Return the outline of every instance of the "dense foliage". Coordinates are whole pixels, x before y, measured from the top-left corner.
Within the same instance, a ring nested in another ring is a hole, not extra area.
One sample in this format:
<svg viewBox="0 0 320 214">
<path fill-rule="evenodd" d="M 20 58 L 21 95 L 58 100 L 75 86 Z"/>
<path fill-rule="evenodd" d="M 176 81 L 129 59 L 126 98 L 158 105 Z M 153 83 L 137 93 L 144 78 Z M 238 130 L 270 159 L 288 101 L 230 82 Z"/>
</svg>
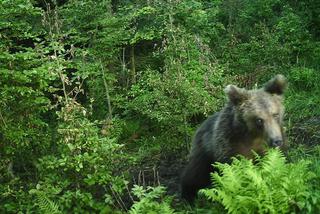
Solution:
<svg viewBox="0 0 320 214">
<path fill-rule="evenodd" d="M 210 199 L 222 203 L 229 213 L 289 213 L 296 211 L 299 213 L 305 212 L 310 213 L 315 213 L 319 212 L 319 191 L 313 192 L 313 186 L 309 183 L 317 176 L 308 170 L 308 161 L 302 160 L 296 163 L 286 164 L 284 156 L 277 150 L 270 150 L 266 156 L 262 158 L 258 158 L 254 165 L 252 160 L 242 159 L 243 160 L 234 159 L 232 165 L 218 163 L 216 166 L 221 172 L 221 176 L 217 173 L 211 174 L 215 188 L 201 191 Z"/>
<path fill-rule="evenodd" d="M 225 100 L 223 93 L 224 86 L 231 83 L 246 87 L 254 87 L 277 73 L 286 75 L 290 84 L 286 99 L 287 116 L 286 125 L 290 143 L 289 160 L 294 163 L 287 169 L 282 156 L 274 160 L 279 163 L 278 177 L 287 174 L 294 176 L 298 171 L 305 172 L 307 166 L 314 175 L 314 179 L 302 178 L 301 182 L 305 195 L 309 195 L 311 186 L 319 192 L 320 171 L 316 159 L 319 150 L 313 146 L 319 141 L 314 122 L 310 123 L 312 127 L 307 129 L 308 121 L 319 121 L 320 63 L 320 1 L 258 0 L 154 0 L 150 1 L 72 0 L 1 0 L 0 6 L 0 213 L 84 213 L 101 212 L 106 213 L 125 212 L 138 213 L 150 211 L 167 213 L 180 212 L 196 212 L 197 208 L 191 208 L 165 195 L 165 190 L 159 184 L 170 186 L 169 191 L 176 193 L 178 182 L 180 163 L 185 161 L 195 129 L 206 117 L 220 108 Z M 315 194 L 305 200 L 299 198 L 297 206 L 309 212 L 318 208 L 314 206 L 320 199 Z M 269 183 L 264 183 L 262 195 L 273 196 L 273 191 Z M 209 202 L 200 209 L 214 210 L 222 207 Z M 243 161 L 235 163 L 240 168 L 249 167 L 250 162 Z M 300 159 L 312 159 L 311 164 L 301 166 Z M 263 172 L 256 169 L 254 177 Z M 221 170 L 228 170 L 228 166 L 223 165 Z M 300 130 L 309 130 L 305 134 Z M 307 124 L 300 128 L 300 123 Z"/>
</svg>

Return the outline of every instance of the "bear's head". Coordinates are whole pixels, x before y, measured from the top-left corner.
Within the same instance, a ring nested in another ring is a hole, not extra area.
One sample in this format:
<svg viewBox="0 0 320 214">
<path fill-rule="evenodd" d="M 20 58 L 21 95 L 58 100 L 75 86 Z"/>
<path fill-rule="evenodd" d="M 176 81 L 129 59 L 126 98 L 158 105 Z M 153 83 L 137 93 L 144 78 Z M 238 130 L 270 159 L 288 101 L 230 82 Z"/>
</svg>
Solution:
<svg viewBox="0 0 320 214">
<path fill-rule="evenodd" d="M 273 79 L 269 80 L 262 88 L 253 90 L 248 90 L 232 85 L 228 85 L 225 90 L 231 105 L 234 107 L 235 119 L 245 125 L 249 133 L 255 138 L 260 139 L 270 147 L 281 147 L 284 142 L 283 130 L 282 126 L 284 113 L 283 98 L 283 94 L 288 82 L 283 75 L 276 75 Z"/>
</svg>

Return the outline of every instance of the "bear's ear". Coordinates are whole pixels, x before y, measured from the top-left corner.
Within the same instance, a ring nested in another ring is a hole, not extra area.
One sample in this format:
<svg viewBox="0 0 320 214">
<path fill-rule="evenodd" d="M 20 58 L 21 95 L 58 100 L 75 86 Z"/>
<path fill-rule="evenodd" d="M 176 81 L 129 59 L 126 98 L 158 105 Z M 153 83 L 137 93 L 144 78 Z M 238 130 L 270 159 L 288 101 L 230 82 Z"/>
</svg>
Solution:
<svg viewBox="0 0 320 214">
<path fill-rule="evenodd" d="M 224 90 L 228 97 L 231 102 L 235 105 L 237 105 L 241 103 L 248 98 L 249 94 L 248 93 L 245 89 L 239 88 L 236 86 L 232 85 L 228 85 Z"/>
<path fill-rule="evenodd" d="M 277 75 L 266 83 L 263 88 L 264 88 L 265 91 L 272 94 L 282 95 L 284 92 L 287 86 L 287 82 L 286 78 L 282 75 L 279 74 Z"/>
</svg>

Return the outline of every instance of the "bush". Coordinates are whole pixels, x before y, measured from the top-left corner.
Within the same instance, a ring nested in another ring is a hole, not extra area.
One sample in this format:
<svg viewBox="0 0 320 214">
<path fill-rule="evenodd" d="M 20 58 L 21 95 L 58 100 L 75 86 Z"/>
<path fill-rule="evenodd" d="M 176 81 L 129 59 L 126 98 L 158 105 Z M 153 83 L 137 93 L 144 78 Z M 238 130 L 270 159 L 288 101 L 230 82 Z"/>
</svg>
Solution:
<svg viewBox="0 0 320 214">
<path fill-rule="evenodd" d="M 165 188 L 163 186 L 151 187 L 150 186 L 145 189 L 143 187 L 135 185 L 133 189 L 133 194 L 140 200 L 133 204 L 129 212 L 131 214 L 150 213 L 154 213 L 173 214 L 174 210 L 170 207 L 171 199 L 169 196 L 164 197 L 165 192 Z"/>
<path fill-rule="evenodd" d="M 62 211 L 75 212 L 82 212 L 86 210 L 101 210 L 107 206 L 112 206 L 116 204 L 126 184 L 123 174 L 116 172 L 124 166 L 126 157 L 120 150 L 123 146 L 118 144 L 115 137 L 103 136 L 99 135 L 100 130 L 95 123 L 88 120 L 87 117 L 88 113 L 85 108 L 76 103 L 70 102 L 58 113 L 60 121 L 58 131 L 59 135 L 59 139 L 54 149 L 55 153 L 42 157 L 38 162 L 37 167 L 39 175 L 39 181 L 35 189 L 31 190 L 31 193 L 36 193 L 37 199 L 41 195 L 39 208 L 42 209 L 41 205 L 44 200 L 42 196 L 46 196 L 48 201 L 57 201 Z M 118 206 L 123 206 L 123 204 L 118 204 Z"/>
<path fill-rule="evenodd" d="M 317 88 L 320 77 L 314 69 L 308 68 L 303 68 L 297 67 L 299 68 L 292 68 L 289 75 L 290 81 L 295 87 L 301 90 L 309 91 L 313 90 Z"/>
</svg>

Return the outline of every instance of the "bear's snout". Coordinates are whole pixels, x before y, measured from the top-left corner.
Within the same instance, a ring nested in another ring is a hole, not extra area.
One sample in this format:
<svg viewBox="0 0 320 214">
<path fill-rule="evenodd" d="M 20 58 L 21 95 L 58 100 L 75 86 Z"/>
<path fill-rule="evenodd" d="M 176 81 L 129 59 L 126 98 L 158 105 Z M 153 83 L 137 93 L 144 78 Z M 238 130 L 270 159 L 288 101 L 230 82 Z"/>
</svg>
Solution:
<svg viewBox="0 0 320 214">
<path fill-rule="evenodd" d="M 272 147 L 281 147 L 283 144 L 283 140 L 281 139 L 271 139 L 269 145 Z"/>
</svg>

